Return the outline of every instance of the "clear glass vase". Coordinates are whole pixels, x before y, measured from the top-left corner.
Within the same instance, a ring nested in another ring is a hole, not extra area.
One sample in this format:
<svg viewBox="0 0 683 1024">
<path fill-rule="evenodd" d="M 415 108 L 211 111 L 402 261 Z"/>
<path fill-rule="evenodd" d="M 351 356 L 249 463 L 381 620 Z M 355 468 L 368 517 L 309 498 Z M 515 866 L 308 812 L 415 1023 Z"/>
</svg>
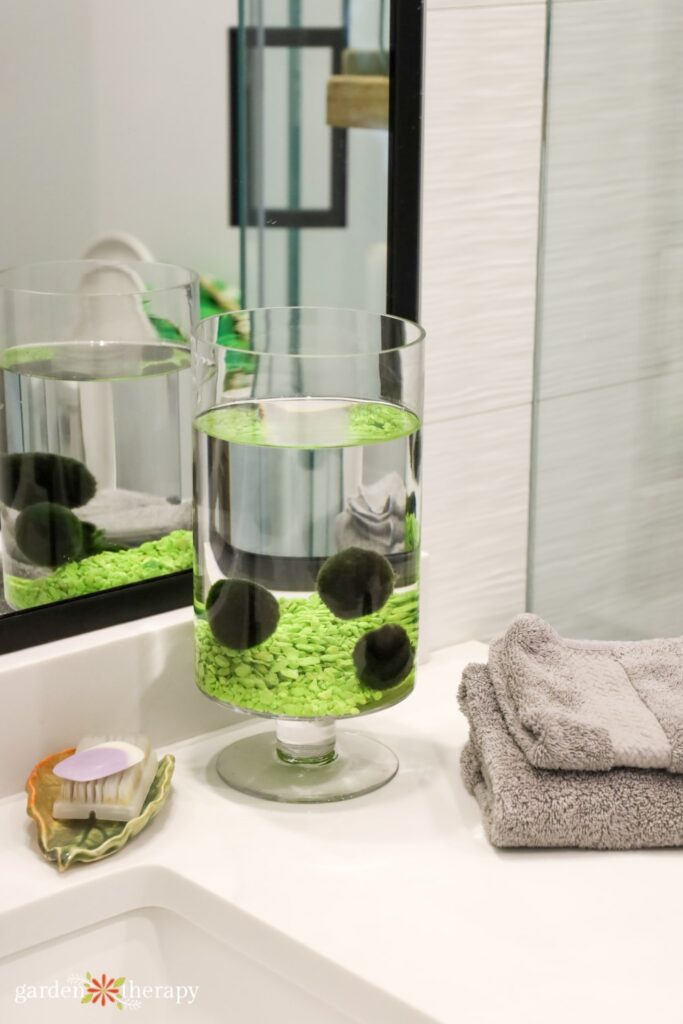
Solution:
<svg viewBox="0 0 683 1024">
<path fill-rule="evenodd" d="M 192 404 L 190 329 L 198 308 L 197 277 L 189 270 L 157 263 L 86 260 L 32 264 L 0 272 L 0 360 L 3 415 L 0 419 L 0 509 L 4 598 L 11 609 L 31 608 L 192 568 L 191 430 Z"/>
<path fill-rule="evenodd" d="M 376 712 L 406 698 L 414 686 L 418 623 L 420 524 L 420 434 L 423 393 L 423 330 L 417 325 L 397 318 L 349 310 L 277 307 L 222 315 L 200 322 L 193 335 L 193 360 L 197 401 L 194 422 L 195 466 L 195 591 L 196 682 L 202 693 L 238 711 L 275 720 L 275 724 L 233 743 L 217 758 L 218 774 L 234 788 L 270 799 L 293 802 L 342 800 L 378 788 L 397 772 L 397 758 L 388 748 L 364 734 L 335 730 L 335 721 Z"/>
</svg>

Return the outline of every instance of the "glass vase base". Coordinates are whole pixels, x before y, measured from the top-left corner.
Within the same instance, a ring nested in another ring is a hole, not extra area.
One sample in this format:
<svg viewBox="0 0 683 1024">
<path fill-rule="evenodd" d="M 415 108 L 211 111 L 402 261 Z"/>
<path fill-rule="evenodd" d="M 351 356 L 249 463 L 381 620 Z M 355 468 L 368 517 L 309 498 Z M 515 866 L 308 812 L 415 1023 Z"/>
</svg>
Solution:
<svg viewBox="0 0 683 1024">
<path fill-rule="evenodd" d="M 283 759 L 278 753 L 275 729 L 269 728 L 233 742 L 219 753 L 216 763 L 217 772 L 221 779 L 234 789 L 246 794 L 277 802 L 311 804 L 346 800 L 372 792 L 389 782 L 397 773 L 399 764 L 396 755 L 381 742 L 367 735 L 353 732 L 341 732 L 336 738 L 334 759 L 321 763 L 305 763 Z"/>
</svg>

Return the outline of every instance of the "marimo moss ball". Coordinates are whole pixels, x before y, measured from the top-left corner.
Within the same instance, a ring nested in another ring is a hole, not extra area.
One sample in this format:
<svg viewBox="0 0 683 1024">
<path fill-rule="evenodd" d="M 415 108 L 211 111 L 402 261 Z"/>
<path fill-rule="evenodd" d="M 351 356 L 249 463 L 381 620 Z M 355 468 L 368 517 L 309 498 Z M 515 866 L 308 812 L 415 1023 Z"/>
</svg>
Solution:
<svg viewBox="0 0 683 1024">
<path fill-rule="evenodd" d="M 359 640 L 354 649 L 353 659 L 358 677 L 362 683 L 374 689 L 383 690 L 398 684 L 410 673 L 414 662 L 414 654 L 408 635 L 403 627 L 395 624 L 388 624 L 368 633 Z"/>
<path fill-rule="evenodd" d="M 209 592 L 206 603 L 206 615 L 213 636 L 222 645 L 237 650 L 244 650 L 260 644 L 269 638 L 276 630 L 280 614 L 278 602 L 269 590 L 251 581 L 239 579 L 223 579 L 213 584 Z"/>
<path fill-rule="evenodd" d="M 393 569 L 386 558 L 375 552 L 354 547 L 350 547 L 329 558 L 321 567 L 317 580 L 317 587 L 320 598 L 334 615 L 341 619 L 353 619 L 371 614 L 382 608 L 392 594 L 394 583 Z"/>
<path fill-rule="evenodd" d="M 0 459 L 0 500 L 7 506 L 21 510 L 38 503 L 51 502 L 70 508 L 79 507 L 91 500 L 96 491 L 96 480 L 84 464 L 75 459 L 50 453 L 36 452 L 4 454 Z"/>
<path fill-rule="evenodd" d="M 53 568 L 81 558 L 84 553 L 83 525 L 74 513 L 60 505 L 49 503 L 37 503 L 23 510 L 16 519 L 15 528 L 16 544 L 28 561 L 40 566 Z"/>
<path fill-rule="evenodd" d="M 121 551 L 126 549 L 120 546 L 108 543 L 102 531 L 93 522 L 81 521 L 83 540 L 83 550 L 86 557 L 99 554 L 105 551 Z"/>
</svg>

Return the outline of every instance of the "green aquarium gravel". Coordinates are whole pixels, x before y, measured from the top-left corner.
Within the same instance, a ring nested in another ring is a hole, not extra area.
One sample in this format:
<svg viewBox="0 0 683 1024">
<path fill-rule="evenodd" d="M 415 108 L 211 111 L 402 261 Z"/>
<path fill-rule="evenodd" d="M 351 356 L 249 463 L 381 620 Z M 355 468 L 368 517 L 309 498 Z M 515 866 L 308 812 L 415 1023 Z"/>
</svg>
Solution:
<svg viewBox="0 0 683 1024">
<path fill-rule="evenodd" d="M 149 579 L 193 568 L 192 531 L 177 530 L 158 540 L 148 541 L 134 548 L 102 552 L 65 565 L 48 575 L 32 579 L 9 576 L 5 578 L 5 590 L 8 602 L 16 609 L 26 609 Z"/>
<path fill-rule="evenodd" d="M 354 650 L 363 636 L 388 624 L 403 627 L 414 649 L 417 641 L 418 621 L 418 589 L 413 587 L 408 590 L 394 593 L 379 612 L 351 620 L 336 619 L 315 593 L 307 598 L 279 598 L 280 616 L 276 631 L 262 644 L 246 650 L 232 650 L 221 645 L 213 636 L 208 622 L 200 616 L 196 621 L 196 679 L 201 690 L 212 698 L 254 713 L 298 718 L 355 716 L 399 701 L 413 689 L 414 670 L 390 688 L 374 689 L 359 680 L 354 662 Z"/>
</svg>

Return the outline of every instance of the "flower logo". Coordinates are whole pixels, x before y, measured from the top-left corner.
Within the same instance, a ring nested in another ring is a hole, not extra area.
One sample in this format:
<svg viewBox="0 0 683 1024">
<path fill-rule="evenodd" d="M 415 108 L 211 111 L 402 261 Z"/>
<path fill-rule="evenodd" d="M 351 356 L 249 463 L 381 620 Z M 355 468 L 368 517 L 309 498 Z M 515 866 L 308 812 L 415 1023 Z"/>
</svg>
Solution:
<svg viewBox="0 0 683 1024">
<path fill-rule="evenodd" d="M 100 978 L 93 978 L 90 972 L 86 972 L 86 991 L 80 1002 L 98 1004 L 103 1007 L 110 1003 L 114 1005 L 123 1010 L 124 1005 L 120 996 L 121 987 L 125 981 L 124 976 L 116 979 L 108 978 L 104 972 Z"/>
</svg>

